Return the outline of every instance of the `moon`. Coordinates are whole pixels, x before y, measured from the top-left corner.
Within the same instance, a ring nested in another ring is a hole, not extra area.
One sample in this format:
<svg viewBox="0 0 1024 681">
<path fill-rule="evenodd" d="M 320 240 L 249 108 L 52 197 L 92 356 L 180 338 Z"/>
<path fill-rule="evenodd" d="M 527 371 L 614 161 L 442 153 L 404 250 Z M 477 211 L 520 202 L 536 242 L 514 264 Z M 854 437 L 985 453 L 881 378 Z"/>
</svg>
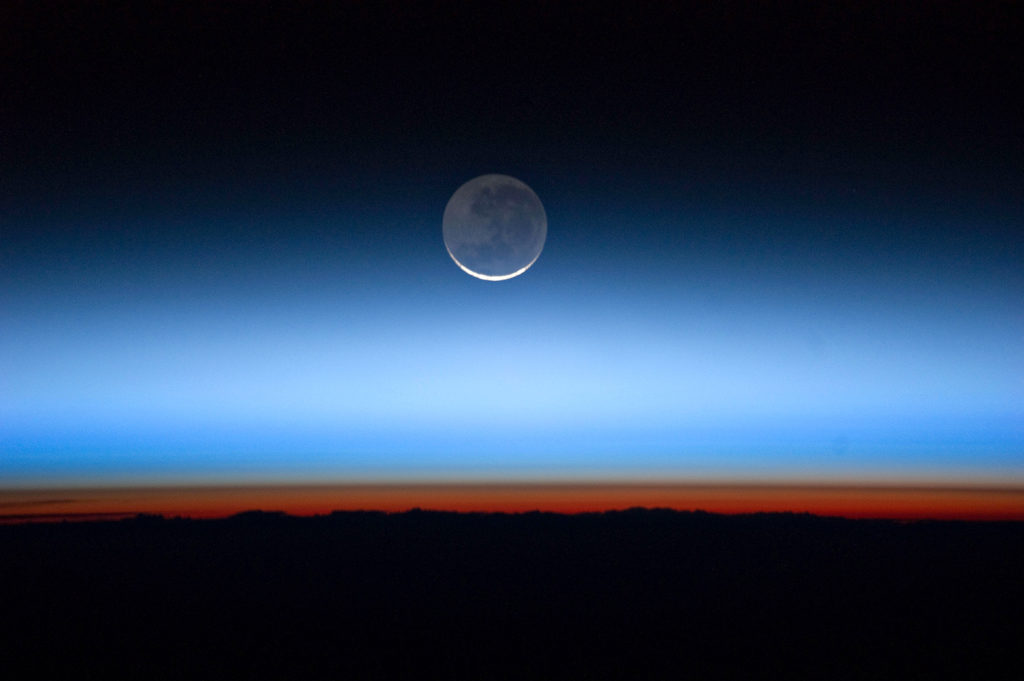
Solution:
<svg viewBox="0 0 1024 681">
<path fill-rule="evenodd" d="M 543 248 L 547 233 L 547 218 L 541 201 L 529 186 L 517 179 L 506 175 L 489 174 L 474 178 L 457 189 L 447 203 L 443 218 L 443 239 L 449 255 L 463 271 L 482 280 L 493 281 L 507 280 L 522 274 L 536 262 Z"/>
</svg>

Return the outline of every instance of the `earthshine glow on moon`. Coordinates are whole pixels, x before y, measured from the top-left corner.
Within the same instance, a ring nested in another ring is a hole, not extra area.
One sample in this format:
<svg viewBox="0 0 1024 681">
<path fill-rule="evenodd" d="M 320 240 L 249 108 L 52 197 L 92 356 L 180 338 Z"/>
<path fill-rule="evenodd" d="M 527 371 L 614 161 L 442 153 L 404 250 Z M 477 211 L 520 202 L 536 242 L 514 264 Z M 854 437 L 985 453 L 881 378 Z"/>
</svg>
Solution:
<svg viewBox="0 0 1024 681">
<path fill-rule="evenodd" d="M 538 258 L 546 241 L 547 224 L 545 211 L 539 199 L 529 186 L 517 179 L 506 175 L 488 174 L 473 179 L 459 187 L 447 203 L 443 218 L 443 238 L 449 254 L 458 266 L 468 274 L 483 280 L 498 281 L 509 279 L 524 273 Z"/>
</svg>

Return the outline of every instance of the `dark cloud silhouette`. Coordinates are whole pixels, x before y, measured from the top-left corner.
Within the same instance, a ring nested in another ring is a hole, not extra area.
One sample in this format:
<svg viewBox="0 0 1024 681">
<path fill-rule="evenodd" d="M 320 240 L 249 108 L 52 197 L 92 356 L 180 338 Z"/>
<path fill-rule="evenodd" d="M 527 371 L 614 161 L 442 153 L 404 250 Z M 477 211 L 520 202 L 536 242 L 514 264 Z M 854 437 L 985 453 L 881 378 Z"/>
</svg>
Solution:
<svg viewBox="0 0 1024 681">
<path fill-rule="evenodd" d="M 43 499 L 19 501 L 0 501 L 0 508 L 32 506 L 41 506 L 59 504 L 76 503 L 81 500 L 70 498 L 51 498 L 49 499 Z"/>
<path fill-rule="evenodd" d="M 0 527 L 0 635 L 8 664 L 27 663 L 42 677 L 108 678 L 126 670 L 145 678 L 216 676 L 220 678 L 595 678 L 973 678 L 983 663 L 987 678 L 1011 678 L 1005 671 L 1016 669 L 1024 606 L 1024 523 L 858 521 L 789 514 L 735 516 L 634 509 L 600 514 L 456 514 L 420 510 L 398 514 L 347 512 L 306 519 L 256 511 L 209 522 L 147 517 L 116 522 L 56 523 Z"/>
</svg>

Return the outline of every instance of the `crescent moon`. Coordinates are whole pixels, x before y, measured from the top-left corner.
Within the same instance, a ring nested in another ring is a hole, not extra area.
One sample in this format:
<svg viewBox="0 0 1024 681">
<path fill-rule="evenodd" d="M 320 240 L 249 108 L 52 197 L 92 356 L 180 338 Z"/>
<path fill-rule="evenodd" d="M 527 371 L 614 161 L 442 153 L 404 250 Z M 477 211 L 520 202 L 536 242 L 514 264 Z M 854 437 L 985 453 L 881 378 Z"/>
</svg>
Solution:
<svg viewBox="0 0 1024 681">
<path fill-rule="evenodd" d="M 539 257 L 546 240 L 547 230 L 547 218 L 541 201 L 529 186 L 514 177 L 497 174 L 489 174 L 472 179 L 458 188 L 447 203 L 443 218 L 443 237 L 446 248 L 453 261 L 467 274 L 486 281 L 502 281 L 521 275 L 533 265 Z"/>
</svg>

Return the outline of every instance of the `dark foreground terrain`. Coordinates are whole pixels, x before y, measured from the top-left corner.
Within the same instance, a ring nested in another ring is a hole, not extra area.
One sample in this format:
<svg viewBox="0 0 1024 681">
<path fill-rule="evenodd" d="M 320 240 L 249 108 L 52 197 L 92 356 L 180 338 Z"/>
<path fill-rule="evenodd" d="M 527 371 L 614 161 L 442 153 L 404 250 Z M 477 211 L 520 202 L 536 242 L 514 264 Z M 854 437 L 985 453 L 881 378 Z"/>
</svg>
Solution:
<svg viewBox="0 0 1024 681">
<path fill-rule="evenodd" d="M 635 510 L 592 515 L 470 515 L 414 511 L 405 514 L 341 513 L 311 519 L 253 512 L 222 520 L 172 520 L 144 517 L 121 521 L 0 526 L 0 668 L 32 670 L 17 678 L 105 679 L 110 678 L 514 678 L 537 679 L 596 678 L 649 679 L 763 678 L 1024 679 L 1024 524 L 856 521 L 792 515 L 721 516 L 699 513 Z"/>
</svg>

